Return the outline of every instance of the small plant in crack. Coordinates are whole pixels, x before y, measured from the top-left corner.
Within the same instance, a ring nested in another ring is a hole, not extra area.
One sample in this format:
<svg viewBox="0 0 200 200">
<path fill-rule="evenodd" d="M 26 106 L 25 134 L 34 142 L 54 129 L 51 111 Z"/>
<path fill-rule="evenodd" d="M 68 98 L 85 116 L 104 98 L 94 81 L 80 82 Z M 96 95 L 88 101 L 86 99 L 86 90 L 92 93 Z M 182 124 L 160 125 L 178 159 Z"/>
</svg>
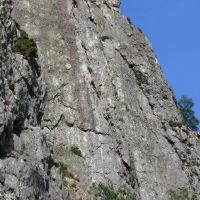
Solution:
<svg viewBox="0 0 200 200">
<path fill-rule="evenodd" d="M 82 154 L 81 150 L 76 146 L 72 146 L 71 148 L 71 152 L 76 155 L 80 157 L 83 157 Z"/>
<path fill-rule="evenodd" d="M 68 172 L 68 165 L 64 164 L 66 163 L 61 162 L 60 165 L 60 171 L 63 176 L 65 176 Z"/>
<path fill-rule="evenodd" d="M 69 166 L 62 162 L 60 164 L 60 173 L 61 173 L 63 178 L 66 177 L 67 177 L 74 180 L 78 182 L 80 181 L 78 177 L 71 171 L 69 170 Z"/>
</svg>

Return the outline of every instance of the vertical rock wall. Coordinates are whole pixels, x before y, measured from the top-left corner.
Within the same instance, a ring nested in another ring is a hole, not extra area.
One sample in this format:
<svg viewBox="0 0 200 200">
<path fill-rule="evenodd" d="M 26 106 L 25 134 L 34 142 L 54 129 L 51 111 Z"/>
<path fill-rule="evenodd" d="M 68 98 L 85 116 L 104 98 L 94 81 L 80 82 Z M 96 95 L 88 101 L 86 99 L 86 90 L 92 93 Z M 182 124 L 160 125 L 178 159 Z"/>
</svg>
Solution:
<svg viewBox="0 0 200 200">
<path fill-rule="evenodd" d="M 26 58 L 19 54 L 13 53 L 13 47 L 15 43 L 21 36 L 20 31 L 17 27 L 17 23 L 11 18 L 12 2 L 9 0 L 1 0 L 0 3 L 0 85 L 0 200 L 11 200 L 22 199 L 26 200 L 39 199 L 63 199 L 61 190 L 62 182 L 58 167 L 58 163 L 55 162 L 51 153 L 51 148 L 46 138 L 46 134 L 39 128 L 44 105 L 45 87 L 42 83 L 40 73 L 40 66 L 37 58 Z"/>
<path fill-rule="evenodd" d="M 1 148 L 5 152 L 6 160 L 1 160 L 3 168 L 1 167 L 3 182 L 1 187 L 4 195 L 13 195 L 13 200 L 18 194 L 21 199 L 93 199 L 88 190 L 101 184 L 106 185 L 112 185 L 115 190 L 126 187 L 130 192 L 135 194 L 137 200 L 147 200 L 168 199 L 168 190 L 186 187 L 190 191 L 200 195 L 199 184 L 199 140 L 197 134 L 192 132 L 181 123 L 174 96 L 163 76 L 162 72 L 149 43 L 142 32 L 129 23 L 127 19 L 119 13 L 119 0 L 77 0 L 77 6 L 70 0 L 13 0 L 12 20 L 10 14 L 10 1 L 1 0 L 2 17 L 8 20 L 7 29 L 2 25 L 2 37 L 6 38 L 6 47 L 1 54 L 1 59 L 4 64 L 1 69 L 21 69 L 21 74 L 17 71 L 10 75 L 12 80 L 17 75 L 21 81 L 18 86 L 23 92 L 16 93 L 16 98 L 20 99 L 19 103 L 15 100 L 9 105 L 10 109 L 13 105 L 19 111 L 6 118 L 2 117 Z M 19 36 L 13 20 L 17 22 L 37 44 L 38 56 L 33 65 L 20 55 L 12 53 L 10 46 L 15 39 Z M 15 187 L 13 193 L 9 192 L 10 184 L 4 184 L 10 180 L 5 176 L 10 175 L 5 169 L 7 159 L 14 159 L 15 165 L 19 167 L 22 157 L 25 162 L 22 168 L 26 165 L 28 171 L 20 171 L 20 176 L 26 176 L 32 180 L 27 182 L 16 180 L 23 184 L 21 191 L 27 191 L 22 188 L 27 188 L 32 192 L 19 193 Z M 58 170 L 59 161 L 67 165 L 67 171 L 62 178 L 63 185 Z M 16 119 L 20 120 L 17 133 L 14 125 L 10 126 L 9 132 L 5 127 L 9 118 L 12 125 Z M 5 85 L 1 91 L 10 92 L 14 99 L 14 92 L 6 88 L 6 76 L 4 72 L 1 78 Z M 4 58 L 10 58 L 9 54 L 13 55 L 13 64 L 6 67 Z M 81 150 L 82 157 L 75 155 L 70 149 L 74 146 Z M 12 138 L 11 149 L 6 148 L 7 137 Z M 30 94 L 29 86 L 34 91 L 34 95 Z M 10 153 L 14 153 L 18 156 L 13 158 Z M 3 99 L 1 109 L 5 109 Z M 29 170 L 35 170 L 33 174 L 29 174 Z M 41 176 L 45 179 L 35 178 Z M 39 73 L 35 70 L 39 67 Z"/>
</svg>

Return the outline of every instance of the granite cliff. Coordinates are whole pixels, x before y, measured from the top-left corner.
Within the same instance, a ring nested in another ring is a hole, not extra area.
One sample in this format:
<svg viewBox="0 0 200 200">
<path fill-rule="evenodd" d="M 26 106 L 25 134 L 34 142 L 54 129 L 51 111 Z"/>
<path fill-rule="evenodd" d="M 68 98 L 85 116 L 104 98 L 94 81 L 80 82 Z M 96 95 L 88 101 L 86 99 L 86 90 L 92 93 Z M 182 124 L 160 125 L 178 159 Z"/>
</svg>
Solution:
<svg viewBox="0 0 200 200">
<path fill-rule="evenodd" d="M 74 200 L 107 199 L 103 193 L 106 189 L 117 195 L 111 199 L 162 200 L 169 200 L 169 191 L 179 192 L 183 188 L 196 199 L 200 199 L 200 140 L 198 134 L 190 130 L 182 121 L 175 98 L 165 79 L 151 46 L 142 31 L 133 26 L 119 11 L 120 0 L 113 0 L 0 0 L 0 133 L 0 200 L 47 200 L 62 200 L 69 199 Z"/>
</svg>

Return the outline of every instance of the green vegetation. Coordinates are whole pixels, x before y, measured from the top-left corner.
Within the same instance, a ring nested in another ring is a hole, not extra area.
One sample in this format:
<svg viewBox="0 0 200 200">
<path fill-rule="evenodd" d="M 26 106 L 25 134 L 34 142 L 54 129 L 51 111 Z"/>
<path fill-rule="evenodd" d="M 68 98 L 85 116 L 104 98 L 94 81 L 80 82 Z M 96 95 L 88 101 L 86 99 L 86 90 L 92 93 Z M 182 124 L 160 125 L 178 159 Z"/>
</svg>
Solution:
<svg viewBox="0 0 200 200">
<path fill-rule="evenodd" d="M 61 173 L 63 177 L 67 177 L 71 179 L 73 179 L 79 182 L 79 179 L 75 176 L 73 172 L 69 171 L 69 166 L 62 162 L 60 164 L 60 173 Z"/>
<path fill-rule="evenodd" d="M 183 188 L 179 189 L 179 191 L 170 190 L 168 193 L 169 193 L 169 200 L 197 200 L 197 196 L 194 194 L 189 193 L 187 188 Z"/>
<path fill-rule="evenodd" d="M 24 30 L 20 30 L 20 38 L 28 39 L 28 35 Z"/>
<path fill-rule="evenodd" d="M 184 125 L 185 123 L 185 122 L 183 114 L 179 105 L 178 106 L 178 111 L 181 117 L 181 120 Z"/>
<path fill-rule="evenodd" d="M 65 163 L 61 162 L 60 165 L 60 171 L 63 176 L 66 176 L 64 175 L 68 173 L 68 167 Z"/>
<path fill-rule="evenodd" d="M 179 127 L 179 128 L 183 126 L 184 124 L 184 122 L 174 121 L 169 121 L 169 125 L 172 127 Z"/>
<path fill-rule="evenodd" d="M 199 121 L 195 115 L 194 110 L 193 112 L 193 107 L 194 105 L 193 100 L 185 96 L 182 96 L 179 102 L 178 103 L 179 108 L 184 121 L 190 129 L 194 131 L 198 131 L 198 129 Z"/>
<path fill-rule="evenodd" d="M 33 39 L 31 39 L 29 38 L 27 33 L 25 31 L 21 30 L 20 31 L 20 37 L 15 43 L 12 48 L 13 52 L 19 53 L 23 55 L 24 57 L 28 59 L 32 58 L 36 58 L 37 56 L 37 48 L 36 44 Z"/>
<path fill-rule="evenodd" d="M 80 157 L 83 157 L 80 149 L 76 146 L 72 146 L 71 148 L 71 152 Z"/>
<path fill-rule="evenodd" d="M 95 200 L 99 199 L 99 198 L 103 200 L 134 200 L 135 198 L 135 196 L 131 193 L 130 192 L 128 189 L 120 189 L 116 191 L 111 187 L 102 185 L 101 183 L 97 188 L 96 187 L 94 191 L 95 199 Z"/>
</svg>

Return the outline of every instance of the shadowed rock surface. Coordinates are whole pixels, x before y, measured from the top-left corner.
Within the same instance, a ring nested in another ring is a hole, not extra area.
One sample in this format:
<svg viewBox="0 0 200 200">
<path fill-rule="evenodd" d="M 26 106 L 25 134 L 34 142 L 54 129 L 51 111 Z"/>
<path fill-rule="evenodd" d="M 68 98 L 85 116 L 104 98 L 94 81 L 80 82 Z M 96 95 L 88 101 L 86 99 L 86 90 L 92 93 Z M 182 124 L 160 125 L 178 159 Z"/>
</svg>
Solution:
<svg viewBox="0 0 200 200">
<path fill-rule="evenodd" d="M 63 199 L 81 200 L 95 199 L 94 194 L 90 191 L 100 184 L 112 186 L 115 191 L 121 188 L 126 188 L 136 196 L 136 200 L 165 200 L 169 198 L 168 191 L 172 189 L 186 188 L 200 199 L 200 146 L 198 134 L 189 130 L 182 122 L 174 95 L 165 80 L 159 64 L 149 43 L 141 31 L 132 25 L 119 12 L 120 0 L 77 0 L 75 7 L 72 0 L 0 0 L 0 35 L 1 39 L 0 54 L 0 98 L 0 199 L 49 199 L 56 200 Z M 20 29 L 24 30 L 37 44 L 37 53 L 38 57 L 28 58 L 13 51 L 13 46 L 20 37 Z M 76 147 L 77 151 L 72 151 L 72 147 Z M 78 156 L 78 149 L 82 156 Z"/>
</svg>

